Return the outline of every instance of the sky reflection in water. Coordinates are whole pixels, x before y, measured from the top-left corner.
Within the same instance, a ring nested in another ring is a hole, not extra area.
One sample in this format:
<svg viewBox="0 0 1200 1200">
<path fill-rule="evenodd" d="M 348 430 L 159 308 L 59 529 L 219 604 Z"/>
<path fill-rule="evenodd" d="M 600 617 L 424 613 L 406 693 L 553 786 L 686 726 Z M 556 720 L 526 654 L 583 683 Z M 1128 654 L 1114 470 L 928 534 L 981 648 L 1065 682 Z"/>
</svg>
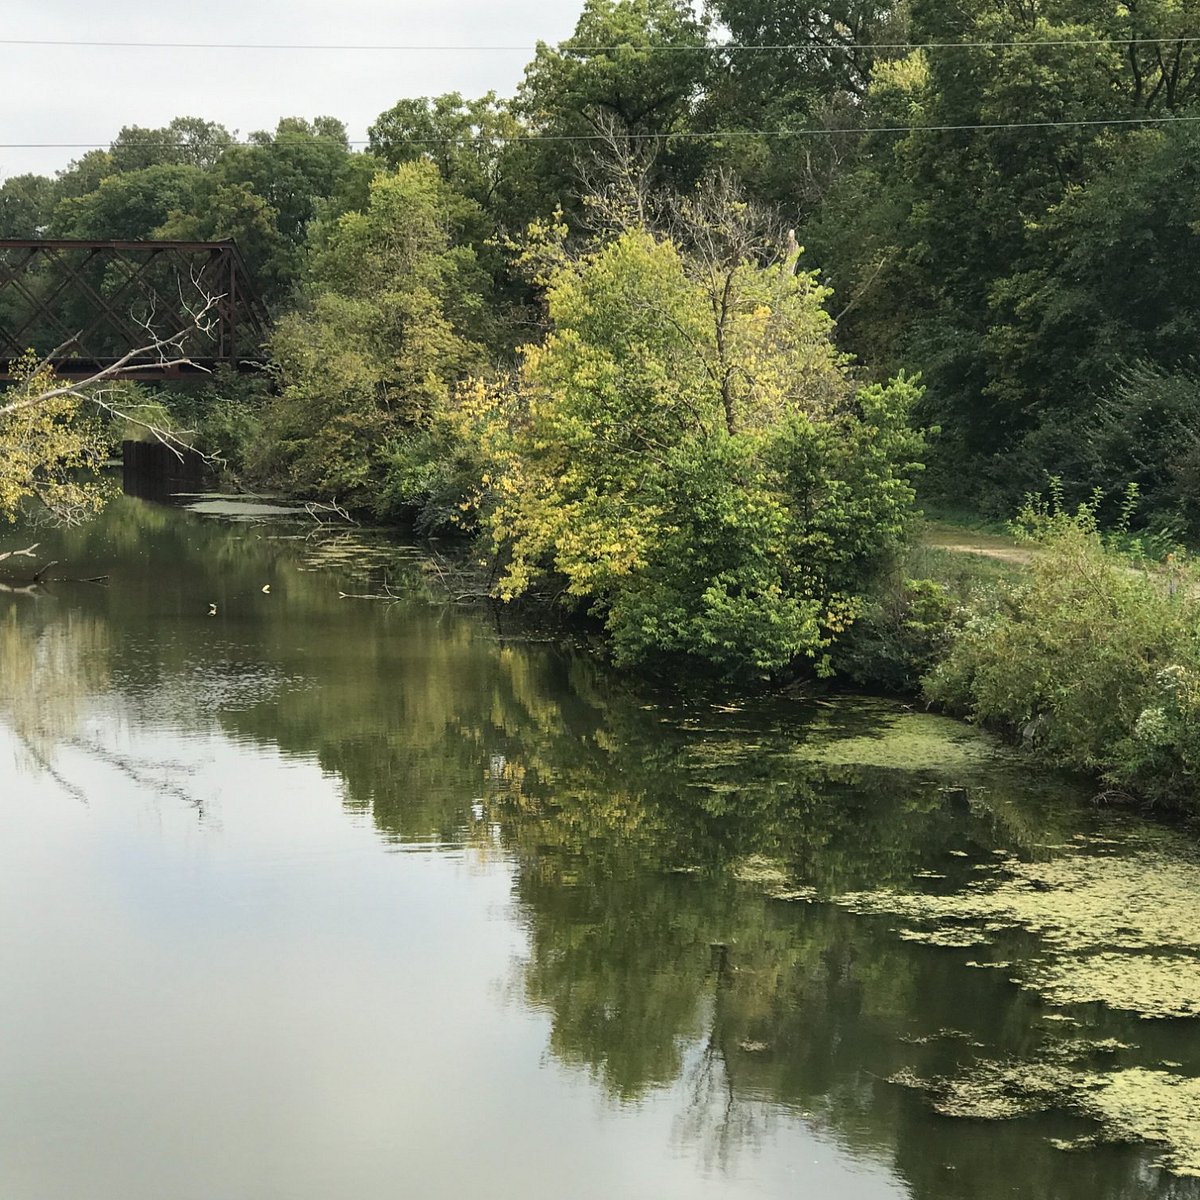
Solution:
<svg viewBox="0 0 1200 1200">
<path fill-rule="evenodd" d="M 881 704 L 684 705 L 645 695 L 575 653 L 530 640 L 502 621 L 431 604 L 414 554 L 359 539 L 309 541 L 123 500 L 94 529 L 61 534 L 53 552 L 77 575 L 111 574 L 109 588 L 57 584 L 46 597 L 0 597 L 0 1172 L 5 1200 L 311 1197 L 794 1197 L 1187 1196 L 1191 1183 L 1156 1170 L 1150 1151 L 1106 1148 L 1066 1156 L 1045 1140 L 1087 1130 L 1068 1113 L 999 1124 L 938 1118 L 921 1095 L 887 1082 L 898 1070 L 949 1071 L 975 1053 L 1030 1053 L 1047 1030 L 1043 1005 L 995 972 L 966 969 L 970 951 L 905 944 L 882 919 L 771 896 L 898 886 L 955 889 L 998 849 L 1034 858 L 1096 816 L 1053 783 L 1037 788 L 987 742 L 955 731 L 951 750 L 919 766 L 949 728 Z M 412 594 L 395 606 L 340 598 L 386 573 Z M 1178 1061 L 1193 1061 L 1194 1034 L 1152 1032 Z M 1095 1036 L 1126 1028 L 1120 1015 L 1092 1013 Z"/>
</svg>

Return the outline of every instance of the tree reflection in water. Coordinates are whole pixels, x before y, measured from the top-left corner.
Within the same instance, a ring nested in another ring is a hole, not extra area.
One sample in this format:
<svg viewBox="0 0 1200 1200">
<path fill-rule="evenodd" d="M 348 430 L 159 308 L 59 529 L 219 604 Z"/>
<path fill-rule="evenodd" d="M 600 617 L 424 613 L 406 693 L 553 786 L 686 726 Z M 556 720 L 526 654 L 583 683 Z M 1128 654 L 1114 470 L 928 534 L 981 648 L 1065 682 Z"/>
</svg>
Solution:
<svg viewBox="0 0 1200 1200">
<path fill-rule="evenodd" d="M 845 1146 L 891 1158 L 917 1197 L 1194 1195 L 1190 1184 L 1146 1174 L 1145 1155 L 1109 1150 L 1067 1157 L 1046 1145 L 1046 1135 L 1080 1131 L 1066 1116 L 984 1126 L 932 1117 L 919 1097 L 887 1081 L 895 1072 L 944 1073 L 980 1055 L 1028 1055 L 1047 1033 L 1037 1001 L 994 972 L 964 969 L 971 951 L 908 945 L 890 932 L 887 918 L 857 917 L 819 899 L 858 888 L 961 888 L 997 849 L 1034 857 L 1100 818 L 1057 780 L 1031 781 L 1021 767 L 947 722 L 945 761 L 929 757 L 929 720 L 879 701 L 800 702 L 769 698 L 735 704 L 663 697 L 609 673 L 589 655 L 530 639 L 513 620 L 432 603 L 418 558 L 369 538 L 314 539 L 266 527 L 215 524 L 126 500 L 92 529 L 62 532 L 53 551 L 81 574 L 112 574 L 109 589 L 50 588 L 39 598 L 0 596 L 0 715 L 28 749 L 29 765 L 55 771 L 56 747 L 87 744 L 80 731 L 89 711 L 119 712 L 121 723 L 222 734 L 316 762 L 339 783 L 346 807 L 369 818 L 387 842 L 457 846 L 510 863 L 529 950 L 514 968 L 521 1002 L 550 1016 L 553 1056 L 592 1077 L 616 1105 L 635 1106 L 650 1093 L 678 1093 L 677 1137 L 721 1165 L 797 1114 Z M 845 749 L 886 747 L 920 725 L 924 762 L 891 766 Z M 1148 1040 L 1118 1015 L 1090 1012 L 1088 1036 Z M 389 605 L 340 598 L 386 578 L 407 598 Z M 1175 1033 L 1170 1056 L 1200 1063 L 1191 1030 Z"/>
</svg>

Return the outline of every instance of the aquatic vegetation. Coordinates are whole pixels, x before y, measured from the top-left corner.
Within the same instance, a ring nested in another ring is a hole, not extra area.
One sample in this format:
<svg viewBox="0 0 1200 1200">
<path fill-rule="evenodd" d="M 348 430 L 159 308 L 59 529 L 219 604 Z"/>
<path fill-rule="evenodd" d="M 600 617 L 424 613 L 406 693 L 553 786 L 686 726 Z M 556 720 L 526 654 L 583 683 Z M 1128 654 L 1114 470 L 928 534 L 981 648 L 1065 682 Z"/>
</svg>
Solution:
<svg viewBox="0 0 1200 1200">
<path fill-rule="evenodd" d="M 956 1077 L 923 1080 L 907 1069 L 894 1073 L 889 1082 L 929 1093 L 934 1110 L 944 1115 L 979 1120 L 1004 1120 L 1057 1108 L 1095 1121 L 1099 1127 L 1093 1134 L 1075 1139 L 1051 1139 L 1051 1144 L 1062 1150 L 1080 1150 L 1104 1143 L 1147 1142 L 1164 1148 L 1156 1164 L 1178 1175 L 1200 1176 L 1200 1080 L 1168 1071 L 1134 1067 L 1104 1072 L 1079 1069 L 1070 1060 L 1085 1053 L 1109 1053 L 1132 1048 L 1111 1039 L 1097 1042 L 1070 1042 L 1047 1048 L 1047 1056 L 1039 1061 L 983 1061 Z"/>
<path fill-rule="evenodd" d="M 875 767 L 943 773 L 993 763 L 1008 752 L 993 738 L 948 718 L 922 712 L 900 712 L 891 707 L 870 732 L 857 736 L 847 736 L 840 728 L 833 737 L 811 736 L 797 746 L 795 753 L 798 758 L 828 765 Z"/>
<path fill-rule="evenodd" d="M 945 947 L 1003 943 L 1015 935 L 1036 935 L 1037 953 L 964 963 L 971 968 L 1006 970 L 1013 982 L 1054 1006 L 1097 1004 L 1148 1019 L 1200 1017 L 1200 865 L 1181 840 L 1164 829 L 1124 828 L 1116 821 L 1108 836 L 1077 836 L 1049 862 L 1027 862 L 1008 855 L 989 864 L 955 895 L 908 894 L 892 889 L 842 895 L 835 903 L 856 913 L 894 917 L 901 940 Z M 1200 1175 L 1200 1081 L 1164 1068 L 1181 1064 L 1127 1065 L 1119 1057 L 1138 1048 L 1114 1037 L 1088 1038 L 1064 1036 L 1081 1023 L 1068 1013 L 1047 1012 L 1047 1038 L 1032 1059 L 981 1059 L 945 1076 L 925 1080 L 907 1068 L 892 1074 L 891 1082 L 926 1092 L 935 1111 L 946 1116 L 997 1121 L 1055 1109 L 1096 1121 L 1098 1132 L 1086 1137 L 1052 1142 L 1057 1148 L 1077 1150 L 1104 1142 L 1147 1142 L 1164 1147 L 1158 1164 L 1176 1174 Z"/>
<path fill-rule="evenodd" d="M 899 931 L 900 938 L 905 941 L 941 946 L 965 947 L 988 944 L 989 939 L 985 933 L 961 927 L 936 930 L 903 929 Z"/>
<path fill-rule="evenodd" d="M 1074 850 L 1047 862 L 1024 862 L 1012 857 L 1000 858 L 959 893 L 944 895 L 900 892 L 894 889 L 845 894 L 835 902 L 855 912 L 901 918 L 900 937 L 943 947 L 993 943 L 1006 931 L 1021 930 L 1039 935 L 1041 954 L 1014 967 L 1016 981 L 1055 1005 L 1100 1003 L 1150 1019 L 1200 1015 L 1200 873 L 1200 865 L 1168 842 L 1169 834 L 1141 832 L 1134 850 L 1124 857 L 1110 853 L 1121 839 L 1105 838 L 1076 842 Z"/>
<path fill-rule="evenodd" d="M 741 882 L 760 886 L 768 898 L 789 901 L 814 901 L 818 896 L 814 888 L 796 883 L 792 874 L 783 864 L 760 855 L 749 855 L 737 861 L 732 868 L 733 877 Z"/>
<path fill-rule="evenodd" d="M 1030 1063 L 985 1060 L 961 1075 L 925 1081 L 906 1069 L 895 1073 L 888 1082 L 928 1092 L 933 1109 L 943 1115 L 982 1120 L 1002 1120 L 1044 1111 L 1050 1108 L 1067 1106 L 1075 1094 L 1080 1077 L 1079 1073 L 1059 1061 Z"/>
<path fill-rule="evenodd" d="M 1180 955 L 1101 953 L 1080 957 L 1067 957 L 1033 965 L 1024 974 L 1025 983 L 1036 988 L 1043 997 L 1053 1004 L 1103 1003 L 1111 1008 L 1135 1012 L 1144 1019 L 1200 1016 L 1200 960 Z"/>
</svg>

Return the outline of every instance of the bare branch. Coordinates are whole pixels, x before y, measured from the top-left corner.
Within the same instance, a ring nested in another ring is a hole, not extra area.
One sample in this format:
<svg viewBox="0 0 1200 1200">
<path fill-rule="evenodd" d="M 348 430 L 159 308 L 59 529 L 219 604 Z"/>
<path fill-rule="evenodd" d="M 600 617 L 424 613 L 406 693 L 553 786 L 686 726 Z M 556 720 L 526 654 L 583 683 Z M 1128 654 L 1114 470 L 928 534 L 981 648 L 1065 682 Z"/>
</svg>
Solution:
<svg viewBox="0 0 1200 1200">
<path fill-rule="evenodd" d="M 835 323 L 839 322 L 854 309 L 870 290 L 885 267 L 891 259 L 892 255 L 885 252 L 869 277 L 859 287 L 849 301 L 834 318 Z"/>
<path fill-rule="evenodd" d="M 340 506 L 335 498 L 329 502 L 308 501 L 305 505 L 305 512 L 320 525 L 330 523 L 323 519 L 326 513 L 350 525 L 357 525 L 358 523 L 344 507 Z"/>
<path fill-rule="evenodd" d="M 197 453 L 184 437 L 152 421 L 142 420 L 130 407 L 113 402 L 114 390 L 110 385 L 140 373 L 183 367 L 204 370 L 185 353 L 186 340 L 197 333 L 211 337 L 215 328 L 214 314 L 223 296 L 206 293 L 201 289 L 201 280 L 193 270 L 192 281 L 199 299 L 189 303 L 180 284 L 180 303 L 189 323 L 169 336 L 155 332 L 153 308 L 148 316 L 133 320 L 147 332 L 147 342 L 131 349 L 110 364 L 84 379 L 53 384 L 0 406 L 0 419 L 39 407 L 65 397 L 71 397 L 145 431 L 182 461 L 185 452 Z M 52 369 L 52 361 L 77 339 L 71 338 L 57 347 L 34 371 Z M 201 455 L 207 461 L 216 461 L 213 456 Z"/>
</svg>

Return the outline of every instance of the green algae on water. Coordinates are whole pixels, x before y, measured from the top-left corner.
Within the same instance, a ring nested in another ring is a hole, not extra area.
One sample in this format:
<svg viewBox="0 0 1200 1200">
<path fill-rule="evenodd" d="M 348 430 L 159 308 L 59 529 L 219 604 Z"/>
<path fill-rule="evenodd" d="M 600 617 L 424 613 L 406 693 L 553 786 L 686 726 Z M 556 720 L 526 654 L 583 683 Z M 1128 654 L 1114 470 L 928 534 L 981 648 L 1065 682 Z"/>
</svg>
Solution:
<svg viewBox="0 0 1200 1200">
<path fill-rule="evenodd" d="M 817 898 L 816 890 L 807 886 L 797 884 L 784 864 L 761 855 L 748 855 L 736 861 L 732 868 L 732 874 L 738 881 L 760 887 L 768 898 L 789 901 L 811 901 Z"/>
<path fill-rule="evenodd" d="M 965 927 L 948 927 L 950 928 L 926 930 L 908 928 L 898 930 L 899 937 L 905 941 L 937 946 L 958 947 L 970 947 L 989 944 L 989 938 L 981 931 L 974 931 Z"/>
<path fill-rule="evenodd" d="M 898 711 L 892 707 L 873 709 L 864 702 L 859 707 L 874 719 L 870 731 L 856 735 L 847 730 L 828 731 L 831 736 L 824 736 L 816 729 L 794 750 L 797 758 L 826 765 L 889 768 L 910 771 L 953 772 L 994 762 L 998 758 L 1011 753 L 989 735 L 951 719 L 928 713 Z"/>
<path fill-rule="evenodd" d="M 844 894 L 834 901 L 853 912 L 901 918 L 898 934 L 906 940 L 944 946 L 984 945 L 1013 930 L 1037 934 L 1041 953 L 1015 966 L 1017 982 L 1054 1006 L 1099 1003 L 1149 1019 L 1200 1016 L 1200 864 L 1150 834 L 1124 842 L 1131 852 L 1121 858 L 1111 853 L 1116 839 L 1081 841 L 1074 850 L 1048 862 L 1028 863 L 1010 857 L 954 895 L 905 893 L 892 889 Z"/>
<path fill-rule="evenodd" d="M 1200 1015 L 1200 959 L 1174 954 L 1101 953 L 1087 956 L 1069 956 L 1032 964 L 1026 971 L 1023 981 L 1053 1004 L 1105 1003 L 1110 1008 L 1132 1012 L 1144 1019 L 1194 1017 Z"/>
<path fill-rule="evenodd" d="M 909 894 L 890 889 L 841 895 L 834 902 L 854 912 L 896 918 L 900 938 L 948 948 L 1035 935 L 1033 953 L 965 964 L 974 967 L 1007 968 L 1014 982 L 1056 1008 L 1098 1004 L 1148 1020 L 1200 1017 L 1200 866 L 1193 848 L 1167 830 L 1115 824 L 1117 836 L 1076 838 L 1056 859 L 1031 864 L 1007 855 L 955 894 Z M 943 1077 L 923 1079 L 907 1068 L 892 1075 L 891 1082 L 925 1091 L 934 1110 L 944 1115 L 977 1120 L 1001 1120 L 1054 1109 L 1094 1121 L 1098 1128 L 1092 1136 L 1052 1142 L 1064 1151 L 1109 1142 L 1141 1142 L 1160 1148 L 1156 1164 L 1177 1175 L 1200 1176 L 1200 1082 L 1159 1059 L 1151 1066 L 1129 1064 L 1126 1055 L 1138 1048 L 1115 1038 L 1084 1039 L 1061 1036 L 1081 1023 L 1068 1013 L 1046 1012 L 1047 1040 L 1031 1060 L 979 1060 Z"/>
<path fill-rule="evenodd" d="M 1096 1122 L 1098 1130 L 1090 1136 L 1070 1140 L 1052 1139 L 1051 1144 L 1062 1150 L 1076 1150 L 1104 1143 L 1145 1142 L 1162 1148 L 1155 1164 L 1178 1175 L 1200 1176 L 1200 1080 L 1168 1071 L 1134 1067 L 1103 1072 L 1081 1070 L 1066 1063 L 1070 1047 L 1064 1047 L 1043 1062 L 983 1061 L 957 1077 L 923 1080 L 907 1069 L 895 1073 L 888 1081 L 928 1093 L 934 1110 L 946 1116 L 980 1120 L 1004 1120 L 1058 1108 Z M 1084 1044 L 1094 1053 L 1131 1048 L 1120 1042 Z"/>
</svg>

